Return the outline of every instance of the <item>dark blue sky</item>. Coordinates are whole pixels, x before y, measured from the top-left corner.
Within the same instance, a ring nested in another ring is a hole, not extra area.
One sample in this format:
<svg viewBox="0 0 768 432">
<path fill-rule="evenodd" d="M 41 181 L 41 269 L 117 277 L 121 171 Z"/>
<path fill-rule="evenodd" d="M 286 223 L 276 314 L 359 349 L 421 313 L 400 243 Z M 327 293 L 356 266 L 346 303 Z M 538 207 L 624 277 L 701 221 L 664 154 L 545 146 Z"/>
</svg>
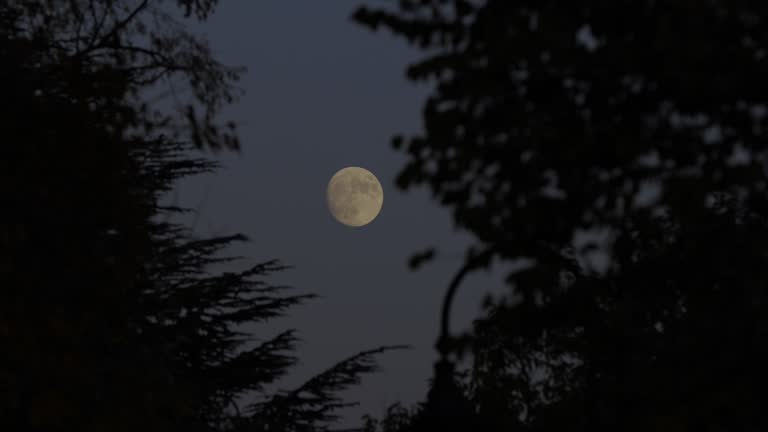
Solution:
<svg viewBox="0 0 768 432">
<path fill-rule="evenodd" d="M 225 113 L 239 124 L 243 149 L 241 154 L 219 154 L 225 168 L 218 173 L 182 183 L 174 198 L 177 202 L 200 210 L 195 222 L 197 231 L 204 235 L 242 232 L 252 241 L 234 252 L 256 260 L 278 258 L 295 268 L 274 278 L 273 282 L 293 285 L 298 292 L 314 292 L 323 297 L 292 311 L 289 317 L 265 326 L 256 326 L 253 331 L 265 337 L 285 327 L 296 327 L 304 341 L 299 352 L 302 364 L 279 387 L 288 388 L 353 353 L 385 344 L 411 344 L 414 349 L 381 356 L 382 372 L 365 378 L 363 384 L 347 395 L 363 404 L 348 412 L 350 422 L 366 412 L 378 415 L 393 401 L 410 403 L 423 399 L 431 373 L 440 302 L 448 282 L 459 265 L 469 237 L 454 231 L 449 212 L 432 202 L 425 190 L 404 194 L 394 187 L 394 178 L 406 159 L 388 144 L 393 133 L 419 131 L 421 106 L 429 88 L 406 82 L 403 68 L 420 54 L 386 33 L 374 34 L 352 23 L 348 17 L 360 1 L 336 0 L 327 2 L 276 0 L 255 2 L 225 2 L 202 28 L 220 61 L 249 68 L 239 84 L 246 94 Z M 350 229 L 331 218 L 324 201 L 327 182 L 338 169 L 352 165 L 366 167 L 379 177 L 384 189 L 384 206 L 378 217 L 368 226 Z M 453 328 L 465 328 L 479 309 L 483 294 L 502 284 L 486 274 L 468 278 L 457 299 Z M 417 272 L 410 272 L 405 262 L 410 254 L 427 246 L 438 246 L 441 252 L 436 261 Z"/>
</svg>

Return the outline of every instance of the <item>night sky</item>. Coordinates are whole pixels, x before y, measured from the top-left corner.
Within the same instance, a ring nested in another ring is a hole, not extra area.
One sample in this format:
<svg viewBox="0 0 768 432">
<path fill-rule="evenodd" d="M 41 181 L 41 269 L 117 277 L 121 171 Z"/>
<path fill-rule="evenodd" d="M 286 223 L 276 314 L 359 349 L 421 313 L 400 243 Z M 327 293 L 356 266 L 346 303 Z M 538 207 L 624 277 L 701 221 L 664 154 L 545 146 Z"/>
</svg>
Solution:
<svg viewBox="0 0 768 432">
<path fill-rule="evenodd" d="M 0 432 L 25 431 L 358 430 L 393 431 L 768 431 L 762 398 L 768 388 L 768 17 L 768 3 L 730 1 L 544 2 L 412 0 L 252 1 L 197 0 L 0 1 L 0 84 L 3 88 L 0 161 Z"/>
<path fill-rule="evenodd" d="M 294 267 L 270 281 L 293 286 L 297 292 L 313 292 L 322 297 L 290 311 L 289 316 L 273 323 L 254 327 L 255 335 L 266 337 L 288 327 L 296 327 L 303 342 L 298 353 L 302 364 L 277 386 L 286 389 L 354 353 L 381 345 L 410 344 L 412 350 L 393 352 L 380 357 L 383 372 L 365 377 L 363 384 L 347 394 L 362 405 L 347 412 L 347 422 L 355 422 L 363 412 L 380 415 L 390 403 L 423 401 L 432 369 L 440 303 L 450 278 L 459 266 L 470 237 L 454 230 L 450 214 L 430 198 L 426 190 L 405 194 L 396 189 L 394 181 L 406 158 L 389 147 L 392 134 L 417 132 L 420 128 L 420 109 L 430 88 L 406 82 L 403 68 L 419 54 L 386 33 L 375 34 L 350 22 L 349 15 L 361 1 L 303 2 L 282 0 L 257 2 L 223 2 L 210 20 L 200 26 L 221 62 L 248 67 L 239 84 L 245 94 L 224 115 L 238 123 L 243 150 L 238 154 L 223 152 L 216 155 L 224 166 L 217 174 L 199 177 L 182 183 L 172 198 L 175 202 L 199 210 L 189 221 L 201 235 L 246 234 L 252 242 L 231 251 L 255 261 L 277 258 Z M 357 165 L 373 171 L 384 187 L 384 208 L 371 225 L 352 229 L 335 221 L 328 211 L 324 197 L 328 180 L 340 168 Z M 479 310 L 484 295 L 502 286 L 494 275 L 476 274 L 466 282 L 459 293 L 453 315 L 453 330 L 465 329 Z M 429 246 L 439 248 L 438 259 L 413 273 L 407 267 L 408 256 Z"/>
</svg>

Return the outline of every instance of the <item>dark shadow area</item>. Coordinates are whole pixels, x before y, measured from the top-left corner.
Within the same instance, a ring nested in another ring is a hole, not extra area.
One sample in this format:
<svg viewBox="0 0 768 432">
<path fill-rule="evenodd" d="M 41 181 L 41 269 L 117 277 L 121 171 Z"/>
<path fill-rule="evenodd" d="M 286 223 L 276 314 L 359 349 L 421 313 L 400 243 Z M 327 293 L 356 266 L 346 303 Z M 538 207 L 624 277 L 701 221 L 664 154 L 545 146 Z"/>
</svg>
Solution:
<svg viewBox="0 0 768 432">
<path fill-rule="evenodd" d="M 756 431 L 768 428 L 761 401 L 766 390 L 768 326 L 768 206 L 766 184 L 768 113 L 768 4 L 743 1 L 451 1 L 403 1 L 387 9 L 359 8 L 353 19 L 374 30 L 383 28 L 424 50 L 424 58 L 407 69 L 408 78 L 434 86 L 423 110 L 424 131 L 419 136 L 394 137 L 392 145 L 410 158 L 397 180 L 402 190 L 425 184 L 439 202 L 451 210 L 456 224 L 474 234 L 477 244 L 466 254 L 469 271 L 495 265 L 516 264 L 506 277 L 511 295 L 491 306 L 469 335 L 446 337 L 439 344 L 447 360 L 464 355 L 472 364 L 464 376 L 438 371 L 426 404 L 413 410 L 395 406 L 381 423 L 371 420 L 370 430 L 489 430 Z M 418 264 L 433 254 L 415 257 Z"/>
<path fill-rule="evenodd" d="M 163 205 L 163 197 L 179 179 L 218 168 L 198 150 L 239 148 L 233 125 L 219 122 L 218 112 L 233 99 L 239 70 L 217 63 L 204 40 L 184 30 L 183 19 L 205 19 L 216 1 L 182 0 L 171 2 L 104 0 L 4 2 L 0 3 L 0 296 L 0 431 L 327 431 L 337 418 L 337 411 L 349 405 L 338 393 L 357 383 L 361 375 L 376 370 L 374 356 L 395 346 L 364 351 L 341 361 L 292 390 L 276 390 L 281 378 L 298 362 L 294 330 L 256 335 L 241 333 L 243 323 L 261 323 L 283 316 L 294 306 L 314 297 L 269 283 L 269 275 L 287 269 L 277 261 L 243 265 L 235 272 L 236 259 L 225 254 L 227 246 L 247 239 L 239 235 L 198 239 L 172 216 L 187 210 Z M 153 105 L 146 102 L 146 95 L 167 90 L 169 103 Z"/>
</svg>

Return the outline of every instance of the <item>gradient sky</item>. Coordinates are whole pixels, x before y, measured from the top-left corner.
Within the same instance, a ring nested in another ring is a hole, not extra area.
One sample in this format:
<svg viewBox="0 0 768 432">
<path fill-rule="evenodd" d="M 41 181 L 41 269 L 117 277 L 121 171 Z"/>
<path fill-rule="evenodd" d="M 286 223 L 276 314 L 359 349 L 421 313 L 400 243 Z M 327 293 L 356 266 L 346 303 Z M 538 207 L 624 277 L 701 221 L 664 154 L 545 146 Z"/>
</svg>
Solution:
<svg viewBox="0 0 768 432">
<path fill-rule="evenodd" d="M 420 54 L 387 33 L 373 33 L 351 22 L 349 15 L 361 1 L 337 0 L 326 2 L 286 0 L 251 2 L 223 2 L 215 15 L 200 27 L 220 60 L 227 64 L 247 66 L 239 84 L 246 94 L 226 111 L 226 117 L 238 122 L 243 146 L 241 154 L 223 153 L 216 156 L 225 166 L 215 175 L 202 176 L 182 183 L 172 198 L 178 203 L 198 209 L 198 215 L 189 220 L 202 235 L 244 233 L 252 242 L 233 251 L 254 260 L 278 258 L 295 268 L 272 278 L 272 282 L 291 285 L 299 292 L 314 292 L 322 297 L 291 311 L 289 316 L 266 326 L 254 326 L 254 332 L 265 337 L 287 327 L 296 327 L 303 341 L 298 353 L 302 363 L 278 387 L 288 388 L 358 351 L 391 344 L 410 344 L 413 349 L 380 356 L 383 372 L 365 377 L 362 385 L 345 394 L 362 405 L 346 412 L 348 425 L 364 413 L 379 415 L 393 402 L 413 403 L 424 398 L 435 357 L 433 346 L 437 333 L 440 302 L 450 279 L 459 266 L 470 237 L 454 230 L 449 212 L 432 201 L 425 189 L 403 194 L 394 187 L 394 178 L 407 159 L 389 147 L 392 134 L 416 132 L 421 128 L 421 106 L 430 88 L 405 81 L 403 68 Z M 330 176 L 343 166 L 364 166 L 379 177 L 385 192 L 382 212 L 371 224 L 361 228 L 344 227 L 331 217 L 325 204 L 325 189 Z M 484 294 L 501 286 L 494 276 L 480 274 L 467 279 L 457 297 L 453 315 L 453 330 L 466 328 L 479 310 Z M 409 255 L 428 246 L 438 246 L 439 258 L 415 273 L 406 267 Z"/>
</svg>

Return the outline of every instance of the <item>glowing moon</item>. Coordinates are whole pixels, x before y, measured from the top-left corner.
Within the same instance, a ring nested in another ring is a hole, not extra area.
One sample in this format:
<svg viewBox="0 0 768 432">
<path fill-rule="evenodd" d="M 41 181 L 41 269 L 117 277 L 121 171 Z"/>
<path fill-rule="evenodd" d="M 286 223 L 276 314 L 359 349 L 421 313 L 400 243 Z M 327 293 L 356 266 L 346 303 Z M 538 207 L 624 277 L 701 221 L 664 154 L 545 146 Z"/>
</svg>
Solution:
<svg viewBox="0 0 768 432">
<path fill-rule="evenodd" d="M 327 189 L 327 201 L 330 212 L 338 221 L 347 226 L 358 227 L 370 223 L 379 213 L 383 204 L 383 190 L 377 178 L 368 170 L 357 167 L 346 167 L 335 173 L 329 182 Z"/>
</svg>

